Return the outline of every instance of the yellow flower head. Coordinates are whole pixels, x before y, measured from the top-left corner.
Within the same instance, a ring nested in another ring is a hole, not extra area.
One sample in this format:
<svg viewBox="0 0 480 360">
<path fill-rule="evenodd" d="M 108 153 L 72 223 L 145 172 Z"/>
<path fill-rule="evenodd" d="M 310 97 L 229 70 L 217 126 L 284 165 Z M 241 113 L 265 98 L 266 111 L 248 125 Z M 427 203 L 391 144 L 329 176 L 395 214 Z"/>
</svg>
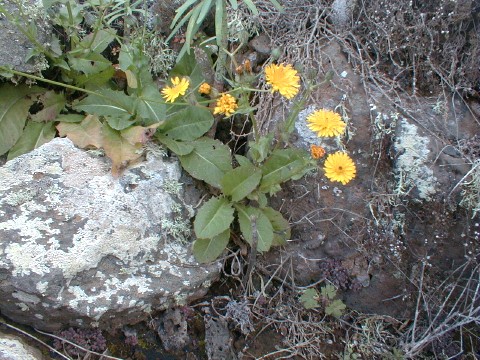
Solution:
<svg viewBox="0 0 480 360">
<path fill-rule="evenodd" d="M 272 86 L 272 92 L 279 91 L 281 95 L 288 99 L 292 98 L 298 93 L 300 85 L 300 79 L 298 75 L 296 70 L 289 64 L 286 65 L 282 64 L 278 65 L 274 64 L 269 64 L 265 69 L 266 80 L 268 84 Z"/>
<path fill-rule="evenodd" d="M 199 93 L 202 94 L 209 95 L 211 91 L 211 86 L 207 83 L 205 82 L 201 84 L 198 90 Z"/>
<path fill-rule="evenodd" d="M 314 112 L 307 117 L 307 126 L 313 131 L 317 133 L 320 138 L 320 136 L 329 137 L 336 136 L 341 134 L 345 131 L 346 125 L 342 120 L 340 115 L 332 111 L 322 109 Z"/>
<path fill-rule="evenodd" d="M 167 86 L 161 91 L 163 95 L 162 95 L 165 99 L 165 101 L 169 102 L 173 102 L 180 96 L 184 96 L 189 86 L 189 80 L 185 78 L 180 79 L 179 77 L 175 77 L 171 79 L 171 82 L 173 86 Z"/>
<path fill-rule="evenodd" d="M 313 159 L 318 159 L 322 158 L 325 154 L 326 153 L 325 149 L 321 146 L 314 145 L 312 144 L 310 149 L 311 155 Z"/>
<path fill-rule="evenodd" d="M 325 161 L 324 166 L 325 175 L 329 180 L 341 182 L 343 185 L 347 184 L 350 180 L 354 179 L 356 174 L 356 167 L 353 161 L 346 153 L 341 152 L 337 152 L 328 156 Z"/>
<path fill-rule="evenodd" d="M 228 94 L 222 94 L 218 100 L 214 109 L 214 114 L 223 114 L 227 117 L 231 116 L 236 110 L 238 107 L 236 100 L 232 95 Z"/>
</svg>

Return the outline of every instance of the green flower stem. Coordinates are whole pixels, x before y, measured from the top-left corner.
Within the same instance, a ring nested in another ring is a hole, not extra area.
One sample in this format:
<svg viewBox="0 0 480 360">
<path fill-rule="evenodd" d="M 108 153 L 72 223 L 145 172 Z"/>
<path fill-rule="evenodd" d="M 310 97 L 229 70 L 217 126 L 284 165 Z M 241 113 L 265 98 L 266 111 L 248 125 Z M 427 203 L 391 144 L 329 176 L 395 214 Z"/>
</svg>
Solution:
<svg viewBox="0 0 480 360">
<path fill-rule="evenodd" d="M 96 92 L 71 85 L 47 79 L 41 77 L 26 73 L 7 68 L 8 67 L 0 66 L 0 71 L 2 71 L 16 75 L 25 77 L 30 79 L 49 84 L 62 87 L 81 92 L 109 99 L 109 97 L 103 95 Z"/>
</svg>

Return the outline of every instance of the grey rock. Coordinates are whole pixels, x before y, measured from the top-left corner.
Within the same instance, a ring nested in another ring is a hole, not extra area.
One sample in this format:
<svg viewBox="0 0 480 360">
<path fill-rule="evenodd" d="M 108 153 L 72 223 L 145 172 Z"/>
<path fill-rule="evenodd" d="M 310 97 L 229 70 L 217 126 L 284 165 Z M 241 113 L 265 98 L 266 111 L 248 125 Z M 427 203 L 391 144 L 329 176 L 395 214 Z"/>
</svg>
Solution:
<svg viewBox="0 0 480 360">
<path fill-rule="evenodd" d="M 49 331 L 56 330 L 66 326 L 98 326 L 103 329 L 116 328 L 144 320 L 152 310 L 163 309 L 203 296 L 211 282 L 219 276 L 220 263 L 201 266 L 196 263 L 190 249 L 189 222 L 194 213 L 191 204 L 195 204 L 201 196 L 197 191 L 181 184 L 181 169 L 177 161 L 155 157 L 152 151 L 146 161 L 130 168 L 118 179 L 111 177 L 108 161 L 89 152 L 78 149 L 67 139 L 57 138 L 32 152 L 7 162 L 0 170 L 0 299 L 0 311 L 15 321 Z"/>
<path fill-rule="evenodd" d="M 29 345 L 21 338 L 13 335 L 7 334 L 0 332 L 0 360 L 43 360 L 44 358 L 41 352 L 37 349 Z"/>
<path fill-rule="evenodd" d="M 43 69 L 44 64 L 34 63 L 40 59 L 33 58 L 26 62 L 26 58 L 29 52 L 34 46 L 26 36 L 19 30 L 19 26 L 26 28 L 34 23 L 36 28 L 36 39 L 41 44 L 47 42 L 48 34 L 51 28 L 47 21 L 42 18 L 43 6 L 41 1 L 31 0 L 20 2 L 16 2 L 9 0 L 3 0 L 2 4 L 8 13 L 15 17 L 19 16 L 20 12 L 17 4 L 20 4 L 25 18 L 18 18 L 18 26 L 10 21 L 4 16 L 0 16 L 0 66 L 7 66 L 19 71 L 30 73 L 38 71 Z"/>
</svg>

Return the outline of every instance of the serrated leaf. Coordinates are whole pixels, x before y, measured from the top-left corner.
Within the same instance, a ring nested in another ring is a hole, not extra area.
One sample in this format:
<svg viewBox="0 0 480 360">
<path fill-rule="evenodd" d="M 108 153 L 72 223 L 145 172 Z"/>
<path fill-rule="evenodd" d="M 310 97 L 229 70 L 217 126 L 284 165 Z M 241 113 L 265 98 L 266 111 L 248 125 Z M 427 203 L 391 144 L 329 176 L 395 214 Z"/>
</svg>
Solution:
<svg viewBox="0 0 480 360">
<path fill-rule="evenodd" d="M 67 123 L 61 122 L 56 126 L 60 136 L 62 137 L 66 136 L 77 146 L 81 148 L 93 147 L 100 148 L 103 146 L 103 137 L 101 131 L 102 125 L 97 116 L 91 115 L 87 115 L 81 123 Z"/>
<path fill-rule="evenodd" d="M 183 168 L 192 176 L 197 179 L 202 180 L 211 185 L 217 188 L 220 188 L 220 183 L 225 173 L 232 169 L 231 160 L 230 149 L 219 141 L 208 138 L 201 138 L 190 143 L 194 146 L 193 151 L 187 155 L 179 156 L 179 158 Z"/>
<path fill-rule="evenodd" d="M 10 160 L 16 157 L 29 152 L 52 140 L 56 134 L 56 130 L 53 122 L 45 123 L 28 122 L 20 138 L 10 150 L 8 154 L 7 160 Z"/>
<path fill-rule="evenodd" d="M 249 206 L 245 206 L 237 204 L 235 206 L 237 211 L 240 229 L 246 241 L 252 246 L 253 240 L 253 232 L 255 228 L 257 239 L 257 251 L 264 252 L 269 250 L 272 244 L 273 238 L 273 228 L 271 223 L 268 218 L 261 209 L 256 208 Z"/>
<path fill-rule="evenodd" d="M 273 246 L 282 246 L 287 244 L 287 239 L 290 239 L 291 235 L 291 230 L 289 222 L 286 220 L 280 212 L 270 207 L 266 207 L 261 209 L 270 221 L 272 225 L 274 233 L 274 237 L 272 243 Z"/>
<path fill-rule="evenodd" d="M 39 111 L 35 114 L 31 115 L 31 120 L 39 122 L 55 121 L 60 112 L 64 109 L 66 102 L 65 95 L 62 93 L 56 93 L 53 91 L 47 91 L 39 97 L 39 101 L 43 104 L 43 109 Z"/>
<path fill-rule="evenodd" d="M 112 160 L 112 176 L 119 176 L 122 170 L 126 168 L 130 162 L 134 161 L 141 157 L 143 152 L 142 149 L 142 145 L 139 141 L 136 145 L 132 145 L 129 140 L 123 137 L 121 132 L 113 129 L 105 122 L 102 126 L 103 146 L 106 156 Z"/>
<path fill-rule="evenodd" d="M 272 187 L 273 187 L 300 175 L 304 174 L 310 169 L 308 160 L 304 155 L 303 151 L 299 151 L 296 149 L 277 149 L 267 159 L 262 167 L 263 177 L 260 186 L 260 190 L 266 192 L 271 192 Z"/>
<path fill-rule="evenodd" d="M 343 301 L 338 299 L 333 301 L 333 302 L 326 306 L 325 310 L 325 314 L 333 316 L 338 318 L 342 316 L 346 308 L 346 306 L 343 302 Z"/>
<path fill-rule="evenodd" d="M 161 133 L 157 132 L 156 137 L 161 143 L 167 147 L 167 148 L 178 156 L 182 155 L 186 155 L 192 152 L 194 148 L 194 146 L 187 142 L 177 141 L 170 138 L 161 134 Z"/>
<path fill-rule="evenodd" d="M 169 116 L 165 123 L 159 131 L 164 134 L 175 140 L 192 141 L 202 136 L 210 129 L 213 124 L 214 120 L 213 116 L 209 110 L 193 106 L 188 106 L 170 116 Z"/>
<path fill-rule="evenodd" d="M 198 238 L 212 238 L 218 235 L 228 229 L 234 218 L 233 215 L 234 209 L 228 199 L 224 198 L 219 198 L 213 197 L 203 205 L 198 211 L 194 221 L 194 229 L 195 233 Z"/>
<path fill-rule="evenodd" d="M 116 91 L 109 89 L 99 89 L 96 95 L 90 94 L 84 99 L 77 103 L 74 107 L 74 109 L 86 112 L 86 113 L 99 116 L 107 116 L 121 118 L 128 118 L 134 115 L 134 99 L 121 91 Z"/>
<path fill-rule="evenodd" d="M 251 164 L 240 166 L 226 173 L 221 182 L 221 188 L 224 194 L 231 197 L 232 201 L 236 202 L 241 200 L 253 191 L 254 191 L 260 182 L 262 175 L 261 170 Z"/>
<path fill-rule="evenodd" d="M 336 297 L 337 293 L 337 292 L 336 288 L 332 285 L 330 284 L 328 284 L 321 288 L 321 294 L 325 299 L 332 300 Z"/>
<path fill-rule="evenodd" d="M 27 95 L 41 92 L 40 88 L 35 87 L 31 88 L 24 86 L 18 86 L 4 85 L 0 87 L 0 155 L 5 154 L 18 140 L 22 134 L 30 107 L 33 104 L 34 100 L 27 97 Z"/>
<path fill-rule="evenodd" d="M 301 294 L 300 300 L 302 304 L 306 309 L 310 309 L 314 308 L 319 307 L 318 297 L 319 299 L 318 293 L 314 288 L 310 288 L 306 290 L 305 290 L 302 295 Z"/>
<path fill-rule="evenodd" d="M 195 257 L 198 262 L 203 263 L 208 263 L 213 261 L 217 259 L 222 253 L 225 249 L 228 244 L 230 237 L 230 229 L 228 229 L 213 238 L 207 239 L 199 239 L 195 240 L 192 250 Z"/>
</svg>

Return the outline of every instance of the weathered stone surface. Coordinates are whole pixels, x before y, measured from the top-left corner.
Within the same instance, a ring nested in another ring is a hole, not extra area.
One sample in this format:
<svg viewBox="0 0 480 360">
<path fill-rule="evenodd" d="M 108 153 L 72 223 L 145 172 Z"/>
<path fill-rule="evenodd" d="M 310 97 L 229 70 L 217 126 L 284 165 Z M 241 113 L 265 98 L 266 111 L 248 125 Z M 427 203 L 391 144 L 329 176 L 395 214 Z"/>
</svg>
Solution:
<svg viewBox="0 0 480 360">
<path fill-rule="evenodd" d="M 21 338 L 13 335 L 5 334 L 0 331 L 0 360 L 43 360 L 44 358 L 41 352 L 37 349 L 25 343 L 25 341 Z"/>
<path fill-rule="evenodd" d="M 147 156 L 147 161 L 130 168 L 118 179 L 112 178 L 107 159 L 76 148 L 68 139 L 55 139 L 37 150 L 8 162 L 0 170 L 0 312 L 16 321 L 49 331 L 68 326 L 88 326 L 97 325 L 103 328 L 115 328 L 145 319 L 151 310 L 159 309 L 203 295 L 211 281 L 218 277 L 219 265 L 199 266 L 191 254 L 188 234 L 190 217 L 194 214 L 191 205 L 198 201 L 199 194 L 180 183 L 181 171 L 177 161 Z"/>
<path fill-rule="evenodd" d="M 44 64 L 37 63 L 39 59 L 33 58 L 26 62 L 27 55 L 34 46 L 15 24 L 3 15 L 0 19 L 0 66 L 4 66 L 11 67 L 16 70 L 26 72 L 35 72 L 43 69 Z M 4 7 L 14 18 L 20 15 L 18 8 L 19 3 L 22 8 L 22 12 L 25 18 L 18 18 L 18 25 L 27 28 L 29 21 L 37 25 L 37 41 L 41 44 L 47 41 L 47 34 L 50 28 L 46 21 L 41 18 L 43 11 L 43 6 L 41 1 L 32 0 L 20 2 L 15 2 L 11 0 L 5 0 L 1 2 Z"/>
</svg>

